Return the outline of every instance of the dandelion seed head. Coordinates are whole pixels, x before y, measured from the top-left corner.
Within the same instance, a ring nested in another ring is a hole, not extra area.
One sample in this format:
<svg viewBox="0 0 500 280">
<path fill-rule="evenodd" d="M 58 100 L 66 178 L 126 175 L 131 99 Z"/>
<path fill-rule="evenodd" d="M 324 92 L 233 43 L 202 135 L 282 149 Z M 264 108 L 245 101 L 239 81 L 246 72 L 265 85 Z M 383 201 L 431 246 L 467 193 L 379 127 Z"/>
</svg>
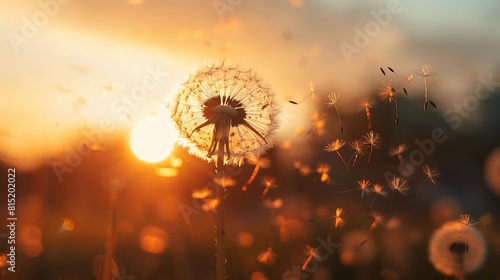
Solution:
<svg viewBox="0 0 500 280">
<path fill-rule="evenodd" d="M 371 184 L 369 180 L 358 180 L 357 182 L 359 187 L 361 190 L 361 195 L 362 197 L 370 195 L 371 189 L 367 188 L 372 185 Z"/>
<path fill-rule="evenodd" d="M 263 85 L 252 70 L 243 70 L 235 66 L 231 66 L 226 62 L 219 64 L 206 65 L 198 68 L 178 89 L 171 107 L 172 117 L 180 133 L 179 143 L 187 148 L 190 153 L 209 162 L 215 161 L 219 155 L 225 155 L 225 164 L 234 165 L 241 165 L 247 153 L 253 153 L 259 156 L 266 150 L 272 147 L 272 135 L 277 127 L 277 116 L 279 111 L 275 97 L 271 90 Z M 223 151 L 219 151 L 221 145 L 225 147 Z"/>
<path fill-rule="evenodd" d="M 372 131 L 369 131 L 369 132 L 364 135 L 363 134 L 362 140 L 363 138 L 363 143 L 370 146 L 374 149 L 380 149 L 381 147 L 381 139 L 382 139 L 380 135 Z"/>
<path fill-rule="evenodd" d="M 325 146 L 324 150 L 328 152 L 333 152 L 337 151 L 345 145 L 346 143 L 344 140 L 340 139 L 335 139 L 330 143 Z"/>
<path fill-rule="evenodd" d="M 395 147 L 391 147 L 389 150 L 389 156 L 393 156 L 400 155 L 407 150 L 407 148 L 406 144 L 401 144 Z"/>
<path fill-rule="evenodd" d="M 430 238 L 428 248 L 429 258 L 430 262 L 434 265 L 435 269 L 448 276 L 456 276 L 465 273 L 470 273 L 475 271 L 481 267 L 485 260 L 487 248 L 484 238 L 480 232 L 476 229 L 466 225 L 458 221 L 449 221 L 444 224 L 434 232 Z"/>
<path fill-rule="evenodd" d="M 334 219 L 334 224 L 335 228 L 339 227 L 343 227 L 346 223 L 341 216 L 343 211 L 343 209 L 342 208 L 338 208 L 337 207 L 336 212 Z"/>
<path fill-rule="evenodd" d="M 366 148 L 364 143 L 360 140 L 354 140 L 349 142 L 349 146 L 353 149 L 356 154 L 360 155 L 364 155 L 366 152 Z"/>
<path fill-rule="evenodd" d="M 267 188 L 273 189 L 278 187 L 276 183 L 276 178 L 271 176 L 264 176 L 262 180 L 262 185 Z"/>
<path fill-rule="evenodd" d="M 375 104 L 375 100 L 371 99 L 369 100 L 363 100 L 360 104 L 361 109 L 364 110 L 368 108 L 368 109 L 372 108 Z"/>
<path fill-rule="evenodd" d="M 321 164 L 318 164 L 316 171 L 320 174 L 327 173 L 330 171 L 330 168 L 328 164 L 324 163 L 319 163 Z"/>
<path fill-rule="evenodd" d="M 377 183 L 376 182 L 373 186 L 373 187 L 372 191 L 377 194 L 384 197 L 387 197 L 388 194 L 385 189 L 385 186 Z"/>
<path fill-rule="evenodd" d="M 390 186 L 393 190 L 398 192 L 404 195 L 408 192 L 409 188 L 409 187 L 406 180 L 400 177 L 394 177 L 390 182 Z"/>
<path fill-rule="evenodd" d="M 457 220 L 460 221 L 462 224 L 472 226 L 476 225 L 478 222 L 470 218 L 470 214 L 462 214 L 458 217 L 461 217 Z"/>
<path fill-rule="evenodd" d="M 434 185 L 438 184 L 437 183 L 436 178 L 439 177 L 440 173 L 434 168 L 432 168 L 428 165 L 427 164 L 422 167 L 422 171 L 427 177 L 430 182 Z"/>
<path fill-rule="evenodd" d="M 437 71 L 438 70 L 433 70 L 431 65 L 429 64 L 424 64 L 421 68 L 416 71 L 416 74 L 426 77 L 434 75 Z"/>
<path fill-rule="evenodd" d="M 327 98 L 325 102 L 328 108 L 335 106 L 340 96 L 340 93 L 336 93 L 332 92 L 327 97 Z"/>
<path fill-rule="evenodd" d="M 206 212 L 210 211 L 214 211 L 216 209 L 220 202 L 220 200 L 216 198 L 208 198 L 204 200 L 204 204 L 202 206 L 202 210 Z"/>
<path fill-rule="evenodd" d="M 277 258 L 277 254 L 274 253 L 272 248 L 270 245 L 265 252 L 260 253 L 257 257 L 258 262 L 267 265 L 272 265 L 276 263 Z"/>
<path fill-rule="evenodd" d="M 378 91 L 378 95 L 381 101 L 385 101 L 387 100 L 390 102 L 394 102 L 394 97 L 395 91 L 391 84 L 386 81 L 383 81 L 383 87 Z"/>
</svg>

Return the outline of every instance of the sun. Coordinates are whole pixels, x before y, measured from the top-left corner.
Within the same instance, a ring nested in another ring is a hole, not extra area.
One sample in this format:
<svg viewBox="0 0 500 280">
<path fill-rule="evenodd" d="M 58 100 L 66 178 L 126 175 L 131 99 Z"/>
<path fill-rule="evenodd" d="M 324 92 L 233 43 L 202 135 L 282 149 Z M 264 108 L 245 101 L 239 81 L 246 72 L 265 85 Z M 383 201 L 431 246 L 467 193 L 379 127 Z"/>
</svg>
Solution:
<svg viewBox="0 0 500 280">
<path fill-rule="evenodd" d="M 131 133 L 130 141 L 131 149 L 138 158 L 146 162 L 154 163 L 162 161 L 169 156 L 177 140 L 177 131 L 175 130 L 173 122 L 164 119 L 159 117 L 149 117 L 142 120 L 136 124 Z"/>
</svg>

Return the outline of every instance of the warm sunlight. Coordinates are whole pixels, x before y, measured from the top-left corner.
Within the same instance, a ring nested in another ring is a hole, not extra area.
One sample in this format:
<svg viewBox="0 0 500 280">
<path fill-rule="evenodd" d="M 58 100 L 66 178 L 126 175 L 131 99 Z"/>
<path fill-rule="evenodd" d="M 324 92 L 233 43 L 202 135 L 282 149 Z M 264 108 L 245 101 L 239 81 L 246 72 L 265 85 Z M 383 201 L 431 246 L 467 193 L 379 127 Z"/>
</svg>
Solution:
<svg viewBox="0 0 500 280">
<path fill-rule="evenodd" d="M 151 117 L 144 119 L 137 123 L 131 133 L 130 144 L 135 155 L 140 159 L 147 162 L 154 163 L 164 160 L 171 152 L 176 141 L 176 133 L 172 122 L 167 121 L 159 117 Z"/>
</svg>

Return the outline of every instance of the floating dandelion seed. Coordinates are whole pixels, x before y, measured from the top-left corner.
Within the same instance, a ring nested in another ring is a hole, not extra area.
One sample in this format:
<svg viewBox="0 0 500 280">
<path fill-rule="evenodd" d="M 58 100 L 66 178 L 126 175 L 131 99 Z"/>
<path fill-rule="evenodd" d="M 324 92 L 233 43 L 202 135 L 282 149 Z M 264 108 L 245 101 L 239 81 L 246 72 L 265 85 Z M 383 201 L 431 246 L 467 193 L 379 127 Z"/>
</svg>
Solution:
<svg viewBox="0 0 500 280">
<path fill-rule="evenodd" d="M 315 219 L 310 219 L 307 221 L 314 222 L 329 220 L 334 220 L 334 224 L 335 228 L 344 226 L 346 223 L 342 216 L 343 209 L 341 208 L 336 208 L 336 212 L 335 216 L 325 218 Z"/>
<path fill-rule="evenodd" d="M 437 71 L 438 70 L 432 70 L 432 66 L 428 64 L 424 64 L 420 69 L 416 71 L 416 74 L 423 76 L 424 80 L 424 95 L 425 93 L 424 110 L 428 109 L 427 108 L 427 104 L 430 103 L 434 108 L 438 108 L 437 107 L 434 102 L 428 99 L 427 77 L 433 76 Z"/>
<path fill-rule="evenodd" d="M 426 164 L 422 167 L 422 171 L 426 176 L 425 178 L 420 185 L 416 193 L 412 196 L 410 200 L 413 200 L 418 194 L 426 181 L 430 181 L 433 185 L 436 185 L 437 183 L 436 178 L 439 177 L 440 173 L 435 169 Z"/>
<path fill-rule="evenodd" d="M 267 176 L 262 179 L 262 184 L 265 187 L 262 193 L 262 197 L 263 197 L 267 194 L 270 189 L 273 189 L 278 187 L 276 183 L 276 178 L 269 176 Z"/>
<path fill-rule="evenodd" d="M 364 245 L 368 239 L 368 238 L 370 234 L 377 226 L 382 219 L 381 215 L 375 214 L 372 216 L 374 217 L 374 221 L 372 222 L 363 239 L 360 243 L 360 245 Z"/>
<path fill-rule="evenodd" d="M 359 180 L 357 181 L 358 185 L 358 188 L 354 189 L 344 190 L 346 191 L 342 191 L 339 193 L 343 193 L 352 191 L 361 190 L 361 197 L 368 196 L 370 195 L 371 191 L 372 190 L 368 187 L 372 185 L 371 184 L 369 180 Z"/>
<path fill-rule="evenodd" d="M 389 156 L 397 156 L 399 161 L 402 162 L 403 158 L 402 157 L 402 153 L 404 153 L 407 149 L 407 148 L 406 144 L 400 144 L 399 146 L 393 147 L 389 149 Z"/>
<path fill-rule="evenodd" d="M 360 140 L 353 140 L 348 143 L 350 148 L 354 150 L 354 152 L 347 164 L 347 170 L 345 171 L 350 171 L 355 165 L 359 156 L 360 155 L 364 155 L 366 151 L 365 150 L 365 144 Z M 352 165 L 351 163 L 352 160 Z"/>
<path fill-rule="evenodd" d="M 473 227 L 468 226 L 458 221 L 449 221 L 444 224 L 433 233 L 430 239 L 428 247 L 429 258 L 430 262 L 434 265 L 435 269 L 444 274 L 450 276 L 455 276 L 459 279 L 465 279 L 465 274 L 474 272 L 481 267 L 485 260 L 487 248 L 483 235 L 479 231 Z"/>
<path fill-rule="evenodd" d="M 204 199 L 212 195 L 213 193 L 212 189 L 207 188 L 203 188 L 205 189 L 195 190 L 193 191 L 192 196 L 193 199 Z"/>
<path fill-rule="evenodd" d="M 317 100 L 317 95 L 314 88 L 314 84 L 311 80 L 309 83 L 309 85 L 310 93 L 303 99 L 299 102 L 298 102 L 291 100 L 289 102 L 295 105 L 297 105 L 301 103 L 307 99 L 307 98 L 311 97 L 312 100 L 315 101 Z"/>
<path fill-rule="evenodd" d="M 459 217 L 458 221 L 465 225 L 469 226 L 473 226 L 477 224 L 478 222 L 470 218 L 470 214 L 461 214 Z"/>
<path fill-rule="evenodd" d="M 249 185 L 253 182 L 257 175 L 261 167 L 265 169 L 269 167 L 270 165 L 270 161 L 269 159 L 265 157 L 261 157 L 257 158 L 254 154 L 249 154 L 247 158 L 248 162 L 255 165 L 254 169 L 251 175 L 247 181 L 242 187 L 242 191 L 246 191 L 247 190 Z"/>
<path fill-rule="evenodd" d="M 219 205 L 221 201 L 220 199 L 216 198 L 207 198 L 203 200 L 205 201 L 204 202 L 201 208 L 202 208 L 202 210 L 206 212 L 211 211 L 215 211 Z"/>
<path fill-rule="evenodd" d="M 398 177 L 393 177 L 389 184 L 390 187 L 393 191 L 393 193 L 391 197 L 390 208 L 391 214 L 392 216 L 393 204 L 393 200 L 396 193 L 399 193 L 403 195 L 407 195 L 406 194 L 409 189 L 409 188 L 405 179 Z"/>
<path fill-rule="evenodd" d="M 341 121 L 340 115 L 336 104 L 340 96 L 340 93 L 335 93 L 331 92 L 327 97 L 326 101 L 325 101 L 328 107 L 326 108 L 334 107 L 339 121 L 340 129 L 340 130 L 343 135 L 343 127 Z"/>
<path fill-rule="evenodd" d="M 340 150 L 346 143 L 344 140 L 340 139 L 336 139 L 334 140 L 325 146 L 324 150 L 328 152 L 336 152 L 342 161 L 346 169 L 347 169 L 347 164 L 342 156 L 339 152 L 339 148 Z"/>
<path fill-rule="evenodd" d="M 320 181 L 324 183 L 328 183 L 330 182 L 330 178 L 328 173 L 330 170 L 330 168 L 328 164 L 324 163 L 320 163 L 317 168 L 316 170 L 321 176 Z"/>
<path fill-rule="evenodd" d="M 336 210 L 336 214 L 334 218 L 334 224 L 335 228 L 344 226 L 346 224 L 342 217 L 341 217 L 343 210 L 342 208 L 337 208 Z"/>
<path fill-rule="evenodd" d="M 265 252 L 263 252 L 257 256 L 257 258 L 258 262 L 263 264 L 270 265 L 275 264 L 277 259 L 277 253 L 276 255 L 273 251 L 273 249 L 270 245 Z"/>
<path fill-rule="evenodd" d="M 379 91 L 379 98 L 383 101 L 388 100 L 390 104 L 391 103 L 395 103 L 395 122 L 397 128 L 399 126 L 399 122 L 398 105 L 396 97 L 396 92 L 392 86 L 389 82 L 390 81 L 385 81 L 383 82 L 383 86 Z"/>
<path fill-rule="evenodd" d="M 399 76 L 391 67 L 388 67 L 388 68 L 397 78 L 401 86 L 401 87 L 406 95 L 408 95 L 406 88 L 404 87 L 402 82 Z M 384 74 L 385 76 L 385 73 Z"/>
<path fill-rule="evenodd" d="M 370 109 L 372 108 L 375 103 L 376 102 L 372 99 L 370 100 L 365 100 L 360 104 L 363 111 L 364 109 L 367 120 L 368 126 L 368 131 L 372 131 L 371 113 Z"/>
<path fill-rule="evenodd" d="M 380 149 L 381 147 L 381 137 L 379 134 L 372 132 L 374 131 L 370 131 L 367 133 L 362 137 L 363 141 L 364 144 L 369 146 L 370 148 L 369 156 L 368 157 L 367 166 L 369 166 L 372 154 L 374 149 Z"/>
<path fill-rule="evenodd" d="M 375 201 L 378 196 L 381 196 L 385 198 L 389 195 L 388 194 L 385 189 L 385 186 L 377 183 L 376 182 L 373 186 L 371 191 L 376 194 L 372 200 L 368 209 L 367 212 L 370 212 L 375 202 Z"/>
<path fill-rule="evenodd" d="M 319 249 L 317 248 L 315 248 L 309 245 L 306 245 L 305 252 L 307 258 L 301 268 L 301 271 L 305 271 L 305 270 L 313 258 L 319 259 Z"/>
<path fill-rule="evenodd" d="M 234 66 L 230 66 L 224 61 L 221 65 L 211 65 L 203 66 L 190 76 L 186 82 L 180 86 L 172 106 L 172 118 L 180 132 L 180 144 L 188 148 L 190 153 L 209 162 L 215 161 L 218 157 L 222 158 L 226 157 L 223 164 L 236 165 L 241 165 L 247 153 L 254 153 L 257 157 L 272 146 L 272 135 L 277 127 L 277 118 L 278 110 L 274 95 L 269 88 L 263 86 L 262 81 L 258 79 L 252 70 L 242 70 Z"/>
</svg>

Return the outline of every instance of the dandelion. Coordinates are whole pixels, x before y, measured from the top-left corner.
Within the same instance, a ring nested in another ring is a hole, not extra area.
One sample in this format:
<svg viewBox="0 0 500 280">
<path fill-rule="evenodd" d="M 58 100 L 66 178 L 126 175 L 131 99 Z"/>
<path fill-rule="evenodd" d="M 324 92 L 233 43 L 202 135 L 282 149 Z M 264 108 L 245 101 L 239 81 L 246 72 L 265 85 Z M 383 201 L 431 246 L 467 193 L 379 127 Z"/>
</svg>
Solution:
<svg viewBox="0 0 500 280">
<path fill-rule="evenodd" d="M 192 194 L 192 198 L 195 199 L 204 199 L 212 195 L 213 193 L 212 189 L 207 188 L 203 188 L 205 189 L 194 190 Z"/>
<path fill-rule="evenodd" d="M 427 164 L 422 167 L 422 171 L 426 176 L 425 178 L 420 185 L 416 193 L 412 196 L 410 200 L 413 200 L 417 196 L 425 182 L 428 181 L 430 181 L 433 185 L 437 185 L 436 176 L 437 178 L 440 174 L 436 169 L 432 168 L 428 165 Z"/>
<path fill-rule="evenodd" d="M 314 84 L 311 80 L 309 83 L 309 85 L 310 93 L 303 99 L 299 102 L 298 102 L 291 100 L 289 102 L 295 105 L 297 105 L 301 103 L 307 99 L 307 98 L 312 97 L 310 98 L 314 101 L 318 99 L 314 88 Z"/>
<path fill-rule="evenodd" d="M 374 204 L 377 197 L 380 196 L 386 198 L 388 195 L 385 189 L 385 186 L 377 183 L 374 183 L 371 192 L 375 193 L 376 194 L 372 200 L 368 209 L 367 212 L 370 212 Z"/>
<path fill-rule="evenodd" d="M 262 184 L 265 187 L 262 193 L 262 197 L 263 197 L 268 193 L 269 189 L 273 189 L 278 187 L 276 184 L 276 180 L 275 178 L 270 176 L 267 176 L 262 179 Z"/>
<path fill-rule="evenodd" d="M 388 100 L 390 104 L 391 103 L 395 103 L 395 123 L 398 128 L 399 124 L 398 105 L 397 101 L 396 96 L 395 97 L 396 92 L 395 90 L 389 82 L 390 81 L 385 81 L 383 82 L 383 86 L 379 91 L 379 98 L 383 101 Z"/>
<path fill-rule="evenodd" d="M 277 127 L 277 120 L 278 110 L 274 95 L 270 89 L 264 86 L 252 70 L 242 70 L 238 67 L 231 66 L 224 62 L 220 64 L 208 65 L 199 68 L 180 86 L 171 106 L 172 117 L 180 133 L 179 143 L 187 148 L 190 153 L 209 162 L 215 161 L 217 173 L 222 172 L 224 164 L 233 165 L 241 165 L 248 154 L 253 153 L 257 158 L 266 150 L 272 147 L 272 135 Z M 217 198 L 205 204 L 206 208 L 217 208 L 217 242 L 216 273 L 217 279 L 225 279 L 225 240 L 224 217 L 224 187 L 219 187 Z"/>
<path fill-rule="evenodd" d="M 405 179 L 398 177 L 393 177 L 389 184 L 390 187 L 393 191 L 393 193 L 391 197 L 390 207 L 391 215 L 392 215 L 393 204 L 393 200 L 396 193 L 399 193 L 403 195 L 407 195 L 406 194 L 409 189 L 407 182 Z"/>
<path fill-rule="evenodd" d="M 369 236 L 371 232 L 375 229 L 382 219 L 382 218 L 380 215 L 376 214 L 373 215 L 374 219 L 374 220 L 371 224 L 365 235 L 364 239 L 360 242 L 360 245 L 364 245 L 368 239 Z"/>
<path fill-rule="evenodd" d="M 369 166 L 371 158 L 372 153 L 374 149 L 380 149 L 381 147 L 381 137 L 379 134 L 372 132 L 374 131 L 370 131 L 364 135 L 363 138 L 363 142 L 364 144 L 369 146 L 370 148 L 369 156 L 368 157 L 367 166 Z"/>
<path fill-rule="evenodd" d="M 369 196 L 371 191 L 369 187 L 371 184 L 369 180 L 359 180 L 357 181 L 358 185 L 358 188 L 354 189 L 350 189 L 339 193 L 343 193 L 352 191 L 361 190 L 361 197 L 368 196 Z"/>
<path fill-rule="evenodd" d="M 340 115 L 338 109 L 336 105 L 338 100 L 340 96 L 340 93 L 336 93 L 332 92 L 327 97 L 326 103 L 328 107 L 329 108 L 333 106 L 335 109 L 339 121 L 340 129 L 340 130 L 343 135 L 343 127 L 341 121 Z"/>
<path fill-rule="evenodd" d="M 360 140 L 354 140 L 349 142 L 349 147 L 354 150 L 354 152 L 347 164 L 348 167 L 347 170 L 348 171 L 353 168 L 357 161 L 357 159 L 359 156 L 360 155 L 364 155 L 366 151 L 365 150 L 365 144 Z M 349 165 L 351 162 L 352 160 L 352 164 L 350 165 Z"/>
<path fill-rule="evenodd" d="M 305 271 L 305 270 L 313 258 L 318 259 L 320 258 L 319 252 L 319 248 L 315 248 L 309 245 L 306 245 L 305 252 L 307 258 L 301 268 L 301 271 Z"/>
<path fill-rule="evenodd" d="M 247 190 L 249 185 L 253 182 L 257 175 L 261 167 L 265 169 L 269 167 L 270 165 L 270 160 L 266 157 L 261 157 L 257 158 L 254 154 L 250 153 L 247 158 L 248 162 L 255 165 L 254 169 L 251 175 L 247 181 L 242 187 L 242 191 L 246 191 Z"/>
<path fill-rule="evenodd" d="M 459 217 L 461 218 L 457 220 L 465 225 L 472 226 L 476 225 L 478 222 L 470 218 L 470 214 L 461 214 Z"/>
<path fill-rule="evenodd" d="M 343 209 L 341 208 L 337 208 L 336 211 L 336 215 L 334 217 L 334 224 L 335 228 L 339 227 L 343 227 L 346 223 L 345 222 L 341 216 Z"/>
<path fill-rule="evenodd" d="M 404 87 L 402 82 L 401 80 L 395 71 L 390 67 L 387 68 L 397 77 L 397 78 L 401 86 L 401 87 L 406 95 L 408 95 L 406 88 Z M 385 73 L 384 74 L 385 76 Z"/>
<path fill-rule="evenodd" d="M 330 143 L 325 146 L 324 150 L 328 152 L 336 152 L 342 161 L 346 169 L 347 169 L 347 164 L 342 156 L 339 152 L 339 151 L 346 143 L 344 140 L 340 139 L 335 139 Z"/>
<path fill-rule="evenodd" d="M 389 149 L 389 156 L 397 156 L 399 161 L 401 162 L 403 161 L 402 154 L 403 153 L 407 150 L 407 148 L 406 144 L 400 144 L 399 146 L 393 147 Z"/>
<path fill-rule="evenodd" d="M 181 85 L 174 100 L 172 108 L 172 118 L 180 132 L 180 144 L 188 148 L 190 153 L 207 161 L 224 160 L 223 164 L 236 165 L 241 165 L 248 153 L 254 153 L 257 157 L 272 146 L 272 135 L 277 127 L 277 117 L 278 111 L 274 95 L 269 88 L 263 86 L 262 81 L 258 79 L 252 70 L 242 70 L 237 67 L 230 66 L 224 61 L 221 65 L 209 65 L 201 67 Z"/>
<path fill-rule="evenodd" d="M 428 109 L 427 108 L 427 104 L 430 103 L 434 108 L 438 108 L 437 107 L 434 102 L 428 99 L 428 92 L 427 81 L 427 77 L 433 76 L 437 71 L 438 70 L 432 70 L 432 69 L 431 65 L 427 64 L 424 64 L 421 69 L 417 70 L 416 73 L 417 74 L 424 77 L 424 89 L 425 97 L 424 106 L 424 110 Z"/>
<path fill-rule="evenodd" d="M 468 226 L 458 221 L 449 221 L 444 224 L 433 233 L 430 239 L 428 248 L 429 258 L 430 262 L 434 265 L 435 269 L 444 274 L 450 276 L 455 276 L 459 279 L 465 279 L 465 274 L 472 273 L 481 267 L 485 260 L 487 248 L 483 235 L 479 231 L 473 227 Z"/>
<path fill-rule="evenodd" d="M 372 99 L 370 100 L 365 100 L 361 103 L 361 107 L 365 112 L 366 117 L 367 119 L 368 127 L 368 131 L 372 131 L 371 115 L 371 111 L 370 110 L 373 106 L 375 103 L 376 102 Z"/>
<path fill-rule="evenodd" d="M 263 252 L 257 256 L 257 258 L 258 262 L 263 264 L 270 265 L 276 263 L 277 257 L 277 253 L 276 255 L 273 251 L 273 249 L 270 245 L 265 252 Z"/>
<path fill-rule="evenodd" d="M 336 208 L 336 211 L 335 216 L 325 218 L 315 219 L 310 219 L 307 221 L 314 222 L 322 221 L 327 220 L 334 220 L 334 224 L 333 222 L 335 228 L 339 227 L 343 227 L 346 223 L 342 216 L 343 209 L 341 208 Z"/>
</svg>

